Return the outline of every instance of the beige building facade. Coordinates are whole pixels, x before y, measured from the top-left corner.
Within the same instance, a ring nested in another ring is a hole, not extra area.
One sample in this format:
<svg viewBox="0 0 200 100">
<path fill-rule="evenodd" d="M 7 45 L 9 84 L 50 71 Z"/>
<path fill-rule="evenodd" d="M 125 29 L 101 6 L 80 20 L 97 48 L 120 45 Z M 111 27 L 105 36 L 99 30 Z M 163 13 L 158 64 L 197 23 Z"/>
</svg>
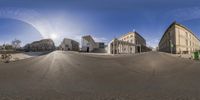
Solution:
<svg viewBox="0 0 200 100">
<path fill-rule="evenodd" d="M 118 39 L 120 40 L 135 44 L 140 44 L 144 46 L 146 46 L 146 40 L 137 32 L 128 32 L 128 33 L 123 35 Z"/>
<path fill-rule="evenodd" d="M 79 51 L 79 43 L 76 41 L 71 39 L 65 38 L 64 38 L 60 46 L 60 49 L 66 51 Z"/>
<path fill-rule="evenodd" d="M 125 41 L 120 40 L 115 38 L 116 39 L 114 39 L 109 43 L 108 48 L 108 53 L 111 54 L 128 54 L 135 53 L 135 44 Z"/>
<path fill-rule="evenodd" d="M 108 53 L 111 54 L 120 54 L 135 53 L 143 52 L 145 51 L 146 43 L 145 39 L 138 33 L 136 32 L 130 32 L 128 33 L 123 35 L 119 38 L 118 39 L 116 38 L 111 41 L 108 45 Z"/>
<path fill-rule="evenodd" d="M 173 22 L 167 29 L 161 39 L 159 43 L 159 51 L 164 52 L 179 54 L 189 54 L 195 51 L 196 51 L 200 50 L 200 41 L 196 35 L 190 30 L 184 26 L 176 22 Z"/>
</svg>

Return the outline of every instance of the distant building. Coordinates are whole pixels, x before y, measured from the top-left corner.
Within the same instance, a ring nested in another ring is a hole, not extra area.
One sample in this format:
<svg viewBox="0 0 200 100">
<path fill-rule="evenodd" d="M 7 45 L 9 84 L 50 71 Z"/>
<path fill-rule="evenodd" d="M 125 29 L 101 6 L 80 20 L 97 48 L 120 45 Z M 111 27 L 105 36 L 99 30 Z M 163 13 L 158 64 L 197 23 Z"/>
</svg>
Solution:
<svg viewBox="0 0 200 100">
<path fill-rule="evenodd" d="M 145 40 L 139 33 L 135 32 L 130 32 L 128 33 L 123 35 L 119 38 L 118 39 L 116 38 L 111 41 L 108 46 L 108 53 L 113 54 L 122 54 L 135 53 L 144 52 L 148 50 L 146 46 L 146 42 Z"/>
<path fill-rule="evenodd" d="M 174 53 L 178 54 L 183 53 L 189 54 L 195 51 L 200 50 L 200 41 L 196 35 L 190 30 L 184 26 L 176 22 L 173 22 L 167 29 L 163 35 L 159 43 L 159 51 L 163 52 Z"/>
<path fill-rule="evenodd" d="M 108 45 L 108 53 L 111 54 L 128 54 L 135 53 L 135 46 L 137 46 L 133 43 L 132 43 L 125 41 L 120 40 L 116 38 L 112 40 Z"/>
<path fill-rule="evenodd" d="M 82 43 L 81 51 L 91 52 L 92 51 L 96 48 L 97 48 L 96 44 L 92 37 L 89 35 L 85 36 L 84 37 L 83 35 L 82 40 L 81 44 Z"/>
<path fill-rule="evenodd" d="M 97 49 L 98 48 L 105 48 L 105 43 L 103 42 L 96 42 Z"/>
<path fill-rule="evenodd" d="M 105 49 L 105 44 L 102 42 L 95 42 L 93 38 L 89 35 L 85 36 L 82 37 L 81 46 L 81 51 L 88 52 L 92 52 L 101 53 L 106 52 Z"/>
<path fill-rule="evenodd" d="M 124 41 L 135 44 L 135 53 L 141 52 L 145 52 L 146 50 L 146 41 L 139 33 L 135 31 L 136 32 L 130 32 L 126 34 L 125 34 L 118 39 Z"/>
<path fill-rule="evenodd" d="M 79 43 L 71 39 L 65 38 L 64 38 L 60 46 L 61 51 L 62 50 L 69 51 L 79 51 Z"/>
<path fill-rule="evenodd" d="M 55 50 L 55 46 L 53 40 L 49 39 L 44 39 L 42 40 L 33 42 L 30 44 L 25 45 L 24 48 L 26 51 L 32 51 L 36 52 L 41 51 L 51 51 Z"/>
</svg>

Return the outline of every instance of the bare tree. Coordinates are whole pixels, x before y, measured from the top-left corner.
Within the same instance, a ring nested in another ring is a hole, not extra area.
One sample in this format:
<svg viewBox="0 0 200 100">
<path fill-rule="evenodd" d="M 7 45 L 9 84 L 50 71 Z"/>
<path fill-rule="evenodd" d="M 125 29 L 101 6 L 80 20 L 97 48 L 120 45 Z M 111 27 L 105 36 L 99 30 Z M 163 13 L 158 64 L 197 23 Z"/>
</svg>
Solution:
<svg viewBox="0 0 200 100">
<path fill-rule="evenodd" d="M 20 40 L 16 39 L 12 41 L 12 45 L 15 50 L 18 48 L 20 48 L 21 42 Z"/>
</svg>

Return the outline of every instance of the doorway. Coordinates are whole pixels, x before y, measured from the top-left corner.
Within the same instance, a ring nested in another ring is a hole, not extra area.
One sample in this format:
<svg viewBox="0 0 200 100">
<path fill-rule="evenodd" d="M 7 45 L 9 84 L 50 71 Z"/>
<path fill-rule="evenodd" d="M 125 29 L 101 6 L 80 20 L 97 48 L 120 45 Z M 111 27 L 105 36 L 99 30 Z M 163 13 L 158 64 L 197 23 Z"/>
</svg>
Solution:
<svg viewBox="0 0 200 100">
<path fill-rule="evenodd" d="M 87 52 L 89 52 L 89 47 L 87 47 Z"/>
<path fill-rule="evenodd" d="M 140 48 L 141 47 L 137 46 L 137 52 L 140 53 Z"/>
</svg>

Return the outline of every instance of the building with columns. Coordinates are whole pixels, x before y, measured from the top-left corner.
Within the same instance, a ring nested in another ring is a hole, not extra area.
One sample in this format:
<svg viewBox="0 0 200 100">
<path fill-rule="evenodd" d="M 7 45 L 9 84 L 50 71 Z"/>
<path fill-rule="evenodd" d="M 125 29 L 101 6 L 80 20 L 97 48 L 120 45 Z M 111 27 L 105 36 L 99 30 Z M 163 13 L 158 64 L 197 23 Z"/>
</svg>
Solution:
<svg viewBox="0 0 200 100">
<path fill-rule="evenodd" d="M 129 54 L 134 53 L 135 53 L 135 44 L 125 41 L 120 40 L 116 38 L 114 39 L 109 43 L 108 48 L 108 53 L 111 54 L 124 54 L 131 53 Z"/>
<path fill-rule="evenodd" d="M 190 30 L 186 27 L 176 22 L 173 22 L 167 29 L 164 33 L 159 43 L 159 51 L 164 52 L 179 54 L 189 54 L 195 51 L 196 51 L 200 50 L 200 41 L 196 35 Z"/>
<path fill-rule="evenodd" d="M 136 32 L 130 32 L 128 33 L 123 35 L 119 38 L 118 39 L 116 38 L 111 41 L 108 45 L 108 53 L 111 54 L 127 54 L 136 53 L 145 52 L 147 50 L 146 43 L 145 39 L 138 33 Z"/>
</svg>

